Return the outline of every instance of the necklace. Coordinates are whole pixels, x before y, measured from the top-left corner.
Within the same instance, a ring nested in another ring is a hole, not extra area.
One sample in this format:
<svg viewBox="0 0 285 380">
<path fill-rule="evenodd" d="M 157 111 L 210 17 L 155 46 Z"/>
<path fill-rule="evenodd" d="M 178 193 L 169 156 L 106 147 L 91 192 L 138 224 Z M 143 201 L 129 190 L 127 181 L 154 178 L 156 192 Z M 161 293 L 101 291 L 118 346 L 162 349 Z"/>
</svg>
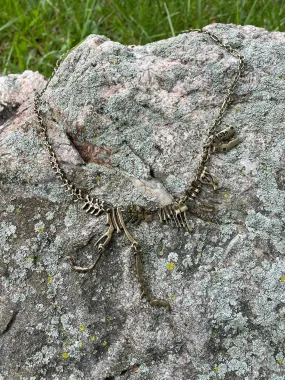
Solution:
<svg viewBox="0 0 285 380">
<path fill-rule="evenodd" d="M 182 196 L 174 197 L 174 202 L 165 206 L 158 206 L 153 209 L 133 204 L 123 207 L 106 204 L 103 200 L 95 199 L 78 188 L 69 180 L 61 167 L 48 138 L 47 127 L 40 112 L 41 98 L 58 69 L 66 54 L 60 57 L 51 76 L 42 90 L 34 96 L 34 108 L 40 128 L 40 134 L 49 155 L 49 160 L 56 175 L 61 181 L 67 195 L 72 196 L 74 202 L 83 202 L 82 209 L 96 217 L 102 214 L 106 214 L 107 231 L 96 241 L 97 257 L 93 264 L 83 267 L 77 265 L 72 257 L 68 256 L 72 269 L 79 272 L 85 272 L 90 271 L 96 267 L 104 251 L 109 244 L 115 231 L 124 233 L 129 241 L 134 252 L 136 273 L 142 294 L 152 306 L 171 308 L 168 301 L 152 297 L 145 284 L 142 273 L 141 256 L 142 251 L 141 246 L 126 226 L 126 222 L 152 221 L 157 214 L 161 223 L 171 225 L 172 227 L 183 228 L 190 232 L 192 228 L 188 220 L 189 209 L 190 203 L 200 208 L 203 202 L 198 198 L 204 186 L 210 186 L 213 190 L 217 189 L 217 179 L 209 172 L 209 165 L 211 154 L 228 151 L 238 145 L 242 140 L 238 137 L 234 138 L 235 132 L 234 127 L 228 127 L 218 131 L 225 113 L 232 100 L 233 92 L 244 69 L 244 57 L 229 44 L 224 44 L 214 33 L 200 29 L 189 29 L 181 33 L 197 32 L 208 36 L 217 44 L 238 59 L 238 68 L 221 106 L 218 114 L 209 130 L 202 148 L 202 155 L 195 174 L 195 178 Z M 208 211 L 212 211 L 214 207 L 207 205 Z"/>
</svg>

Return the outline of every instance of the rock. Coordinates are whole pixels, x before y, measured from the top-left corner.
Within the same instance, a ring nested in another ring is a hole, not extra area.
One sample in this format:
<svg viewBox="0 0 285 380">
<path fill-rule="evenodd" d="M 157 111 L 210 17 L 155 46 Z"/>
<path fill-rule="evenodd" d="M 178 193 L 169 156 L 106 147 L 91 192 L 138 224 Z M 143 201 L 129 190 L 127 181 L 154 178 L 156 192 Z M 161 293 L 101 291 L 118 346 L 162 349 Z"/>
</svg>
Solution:
<svg viewBox="0 0 285 380">
<path fill-rule="evenodd" d="M 257 379 L 282 380 L 285 376 L 284 338 L 285 330 L 285 234 L 284 223 L 285 165 L 284 112 L 285 90 L 285 34 L 248 26 L 213 24 L 205 27 L 245 56 L 246 69 L 236 88 L 233 103 L 223 118 L 223 125 L 232 125 L 244 139 L 243 143 L 225 154 L 213 154 L 210 169 L 219 179 L 218 190 L 207 195 L 217 205 L 214 214 L 198 212 L 191 217 L 195 227 L 192 234 L 159 223 L 158 219 L 128 227 L 142 246 L 144 278 L 155 296 L 169 300 L 172 310 L 151 307 L 141 296 L 135 272 L 133 252 L 123 234 L 117 234 L 103 256 L 95 272 L 81 273 L 72 271 L 65 256 L 71 255 L 81 264 L 91 263 L 94 258 L 94 242 L 106 231 L 105 216 L 95 218 L 85 212 L 67 196 L 51 168 L 48 157 L 38 133 L 39 127 L 33 109 L 33 94 L 45 86 L 45 80 L 40 74 L 29 71 L 0 78 L 0 208 L 0 273 L 1 277 L 0 328 L 0 379 L 71 379 L 117 380 L 130 378 L 158 380 Z M 143 46 L 124 46 L 103 36 L 91 35 L 68 55 L 51 81 L 42 99 L 41 109 L 52 144 L 61 164 L 70 180 L 96 197 L 121 206 L 134 202 L 143 206 L 164 205 L 185 191 L 195 176 L 206 134 L 217 115 L 237 67 L 237 61 L 207 36 L 193 32 Z"/>
</svg>

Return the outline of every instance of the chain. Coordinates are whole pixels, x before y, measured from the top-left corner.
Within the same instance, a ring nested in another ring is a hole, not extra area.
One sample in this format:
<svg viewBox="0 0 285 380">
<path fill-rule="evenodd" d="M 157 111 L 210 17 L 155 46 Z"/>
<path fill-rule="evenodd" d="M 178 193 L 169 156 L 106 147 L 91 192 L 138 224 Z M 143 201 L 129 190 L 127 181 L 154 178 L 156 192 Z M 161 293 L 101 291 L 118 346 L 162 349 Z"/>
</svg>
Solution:
<svg viewBox="0 0 285 380">
<path fill-rule="evenodd" d="M 65 191 L 68 196 L 72 196 L 74 202 L 83 201 L 85 202 L 83 209 L 93 214 L 98 215 L 102 212 L 106 212 L 106 206 L 104 206 L 104 201 L 95 200 L 87 194 L 83 195 L 83 191 L 75 186 L 67 177 L 64 171 L 60 166 L 58 160 L 54 151 L 50 143 L 48 138 L 47 127 L 44 122 L 39 109 L 40 103 L 40 99 L 46 90 L 50 82 L 57 72 L 62 61 L 65 56 L 68 55 L 68 52 L 60 56 L 56 63 L 55 67 L 52 74 L 44 87 L 40 92 L 35 95 L 34 100 L 34 110 L 37 116 L 38 121 L 40 130 L 40 135 L 44 142 L 44 145 L 49 155 L 49 158 L 52 168 L 55 172 L 56 176 L 60 179 L 63 184 L 61 187 L 65 187 Z"/>
<path fill-rule="evenodd" d="M 198 29 L 190 29 L 182 32 L 181 34 L 197 31 L 199 33 L 203 33 L 209 36 L 215 43 L 223 48 L 230 54 L 239 59 L 237 71 L 232 82 L 230 86 L 227 90 L 227 94 L 223 101 L 218 115 L 214 121 L 213 126 L 209 129 L 209 134 L 212 134 L 216 132 L 217 128 L 221 123 L 223 117 L 232 99 L 232 95 L 242 73 L 244 69 L 245 64 L 244 63 L 244 57 L 236 50 L 232 46 L 228 44 L 224 44 L 215 34 L 206 30 Z"/>
</svg>

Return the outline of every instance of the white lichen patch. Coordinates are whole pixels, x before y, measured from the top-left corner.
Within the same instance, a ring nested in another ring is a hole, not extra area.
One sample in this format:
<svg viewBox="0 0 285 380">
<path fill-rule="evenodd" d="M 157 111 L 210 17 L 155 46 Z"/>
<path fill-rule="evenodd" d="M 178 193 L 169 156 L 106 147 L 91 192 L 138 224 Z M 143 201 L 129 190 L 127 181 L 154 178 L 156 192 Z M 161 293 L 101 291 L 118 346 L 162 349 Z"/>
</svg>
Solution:
<svg viewBox="0 0 285 380">
<path fill-rule="evenodd" d="M 191 268 L 193 264 L 193 261 L 191 255 L 185 255 L 187 256 L 183 259 L 182 264 L 185 268 Z"/>
<path fill-rule="evenodd" d="M 41 312 L 41 313 L 45 311 L 45 306 L 42 304 L 40 303 L 35 306 L 35 307 L 37 311 Z"/>
<path fill-rule="evenodd" d="M 54 216 L 55 213 L 51 211 L 47 212 L 45 217 L 46 217 L 47 220 L 51 220 L 55 217 Z"/>
<path fill-rule="evenodd" d="M 54 234 L 55 232 L 56 234 L 57 229 L 55 225 L 53 224 L 51 224 L 50 227 L 50 232 Z"/>
<path fill-rule="evenodd" d="M 11 204 L 12 205 L 8 205 L 6 208 L 6 212 L 9 213 L 13 213 L 15 210 L 15 206 Z"/>
<path fill-rule="evenodd" d="M 32 368 L 37 364 L 46 365 L 50 363 L 52 359 L 54 359 L 57 351 L 56 348 L 49 345 L 50 346 L 43 346 L 40 351 L 37 352 L 32 356 L 26 360 L 25 365 Z"/>
<path fill-rule="evenodd" d="M 178 261 L 179 256 L 178 255 L 176 252 L 170 252 L 168 255 L 168 262 L 172 262 L 177 263 Z"/>
<path fill-rule="evenodd" d="M 8 244 L 9 238 L 17 237 L 15 235 L 17 228 L 17 227 L 11 223 L 3 222 L 1 222 L 0 227 L 0 247 L 4 253 L 5 252 L 9 251 L 10 247 L 9 242 Z"/>
</svg>

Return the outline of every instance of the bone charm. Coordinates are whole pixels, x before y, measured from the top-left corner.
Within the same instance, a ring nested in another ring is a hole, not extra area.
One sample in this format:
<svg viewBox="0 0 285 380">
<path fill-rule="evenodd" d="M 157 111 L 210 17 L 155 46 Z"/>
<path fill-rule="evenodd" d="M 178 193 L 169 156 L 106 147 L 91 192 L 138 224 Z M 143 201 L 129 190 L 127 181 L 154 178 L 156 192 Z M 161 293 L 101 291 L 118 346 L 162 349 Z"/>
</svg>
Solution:
<svg viewBox="0 0 285 380">
<path fill-rule="evenodd" d="M 242 142 L 242 139 L 239 137 L 238 137 L 233 140 L 227 143 L 221 144 L 223 143 L 215 143 L 213 148 L 213 152 L 224 152 L 228 151 L 233 148 L 235 147 Z"/>
<path fill-rule="evenodd" d="M 235 131 L 234 127 L 229 127 L 219 132 L 214 136 L 213 143 L 213 152 L 224 152 L 228 151 L 236 146 L 243 141 L 242 140 L 239 136 L 233 140 L 228 142 L 229 143 L 222 143 L 222 141 L 226 141 L 233 137 L 235 133 Z"/>
<path fill-rule="evenodd" d="M 217 189 L 217 185 L 218 183 L 216 177 L 212 176 L 209 171 L 207 167 L 205 165 L 204 167 L 201 174 L 200 173 L 199 181 L 203 184 L 209 185 L 213 187 L 214 191 L 215 190 Z"/>
<path fill-rule="evenodd" d="M 101 212 L 106 211 L 104 208 L 104 201 L 102 201 L 100 202 L 97 198 L 94 203 L 94 198 L 91 198 L 88 194 L 85 198 L 85 202 L 82 208 L 84 210 L 88 213 L 98 216 Z"/>
<path fill-rule="evenodd" d="M 73 269 L 79 272 L 85 272 L 93 270 L 96 266 L 100 259 L 105 249 L 111 240 L 114 231 L 114 227 L 111 215 L 111 210 L 106 211 L 107 216 L 106 225 L 110 225 L 107 231 L 97 240 L 95 244 L 98 248 L 98 255 L 94 263 L 86 267 L 81 267 L 77 265 L 76 264 L 74 260 L 70 255 L 65 258 L 69 259 L 72 269 Z"/>
<path fill-rule="evenodd" d="M 158 209 L 158 213 L 160 221 L 160 223 L 166 223 L 179 228 L 187 228 L 190 233 L 192 229 L 187 218 L 186 212 L 188 208 L 184 202 L 180 201 L 177 202 L 163 207 L 162 207 Z"/>
</svg>

